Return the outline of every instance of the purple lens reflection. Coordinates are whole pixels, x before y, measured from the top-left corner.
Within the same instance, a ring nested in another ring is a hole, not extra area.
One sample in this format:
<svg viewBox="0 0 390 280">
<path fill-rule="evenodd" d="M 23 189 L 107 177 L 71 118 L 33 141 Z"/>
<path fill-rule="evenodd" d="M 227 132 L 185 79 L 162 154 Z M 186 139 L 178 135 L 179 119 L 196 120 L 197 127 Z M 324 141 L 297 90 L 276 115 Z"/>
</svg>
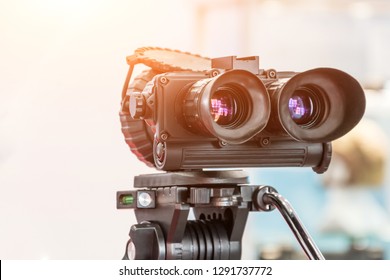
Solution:
<svg viewBox="0 0 390 280">
<path fill-rule="evenodd" d="M 313 122 L 314 109 L 314 104 L 312 98 L 304 92 L 298 92 L 292 96 L 289 100 L 289 102 L 288 106 L 290 115 L 296 124 L 301 125 L 307 125 Z"/>
<path fill-rule="evenodd" d="M 237 109 L 237 105 L 235 100 L 230 92 L 226 90 L 217 90 L 212 96 L 210 100 L 210 112 L 213 119 L 216 123 L 222 126 L 227 126 L 231 124 L 235 121 Z"/>
<path fill-rule="evenodd" d="M 298 96 L 295 96 L 289 99 L 289 108 L 292 119 L 297 120 L 295 119 L 300 119 L 305 116 L 305 112 L 308 110 L 305 107 L 305 105 L 302 98 Z"/>
</svg>

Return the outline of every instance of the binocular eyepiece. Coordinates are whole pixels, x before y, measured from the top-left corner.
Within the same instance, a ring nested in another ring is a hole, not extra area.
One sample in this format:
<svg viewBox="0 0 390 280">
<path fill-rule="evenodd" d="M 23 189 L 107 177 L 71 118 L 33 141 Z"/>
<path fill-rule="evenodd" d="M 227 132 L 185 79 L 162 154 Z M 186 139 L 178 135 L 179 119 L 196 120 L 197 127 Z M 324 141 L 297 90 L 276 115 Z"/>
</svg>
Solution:
<svg viewBox="0 0 390 280">
<path fill-rule="evenodd" d="M 348 132 L 359 122 L 363 115 L 365 110 L 365 99 L 364 92 L 359 83 L 351 76 L 346 73 L 336 69 L 326 68 L 318 68 L 295 75 L 280 88 L 276 91 L 273 99 L 275 103 L 280 121 L 284 129 L 290 136 L 299 141 L 314 142 L 330 142 L 344 135 Z"/>
<path fill-rule="evenodd" d="M 270 99 L 265 86 L 261 80 L 253 74 L 244 70 L 232 70 L 221 74 L 213 78 L 200 80 L 194 83 L 187 93 L 184 102 L 184 115 L 188 126 L 209 134 L 228 144 L 240 144 L 249 140 L 264 129 L 268 122 L 271 110 L 270 105 Z"/>
<path fill-rule="evenodd" d="M 138 142 L 132 139 L 140 135 L 127 133 L 129 122 L 122 119 L 122 129 L 132 150 L 137 152 L 151 145 L 150 151 L 153 155 L 152 165 L 162 170 L 175 170 L 230 167 L 309 166 L 325 171 L 329 163 L 331 151 L 329 143 L 350 131 L 362 118 L 365 108 L 365 97 L 364 92 L 358 81 L 348 74 L 339 70 L 330 68 L 319 68 L 299 73 L 259 69 L 258 57 L 237 58 L 233 57 L 212 59 L 212 68 L 208 71 L 179 71 L 163 72 L 151 77 L 148 83 L 140 90 L 128 91 L 129 104 L 128 111 L 132 118 L 144 122 L 149 140 Z"/>
<path fill-rule="evenodd" d="M 229 144 L 241 144 L 253 138 L 265 129 L 272 132 L 281 134 L 285 132 L 295 140 L 309 142 L 330 142 L 342 136 L 354 127 L 364 114 L 365 106 L 365 100 L 364 93 L 360 85 L 353 77 L 337 69 L 325 68 L 318 68 L 294 75 L 291 78 L 276 80 L 271 83 L 264 82 L 251 72 L 239 69 L 225 72 L 213 78 L 200 80 L 194 83 L 187 93 L 184 104 L 185 108 L 184 114 L 188 127 L 194 127 L 199 131 L 213 136 Z"/>
</svg>

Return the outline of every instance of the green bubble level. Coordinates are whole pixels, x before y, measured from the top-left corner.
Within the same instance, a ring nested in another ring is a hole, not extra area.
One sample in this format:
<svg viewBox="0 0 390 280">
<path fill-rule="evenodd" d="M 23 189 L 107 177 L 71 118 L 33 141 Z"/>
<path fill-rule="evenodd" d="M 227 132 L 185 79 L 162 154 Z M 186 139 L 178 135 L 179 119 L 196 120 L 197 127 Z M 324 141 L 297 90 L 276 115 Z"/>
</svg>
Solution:
<svg viewBox="0 0 390 280">
<path fill-rule="evenodd" d="M 134 203 L 134 197 L 131 193 L 130 195 L 124 195 L 122 198 L 122 204 L 126 205 L 130 205 Z"/>
</svg>

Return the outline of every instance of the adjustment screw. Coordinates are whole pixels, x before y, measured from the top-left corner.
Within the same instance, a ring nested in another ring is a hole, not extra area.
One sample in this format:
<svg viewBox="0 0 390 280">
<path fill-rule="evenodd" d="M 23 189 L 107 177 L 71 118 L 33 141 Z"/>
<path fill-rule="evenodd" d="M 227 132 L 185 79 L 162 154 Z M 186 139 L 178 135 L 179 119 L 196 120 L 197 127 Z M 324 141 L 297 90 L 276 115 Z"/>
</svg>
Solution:
<svg viewBox="0 0 390 280">
<path fill-rule="evenodd" d="M 166 132 L 162 132 L 160 136 L 163 141 L 164 139 L 164 141 L 168 139 L 168 134 Z"/>
<path fill-rule="evenodd" d="M 262 146 L 266 146 L 270 144 L 270 139 L 268 138 L 262 138 L 261 140 L 261 144 Z"/>
<path fill-rule="evenodd" d="M 211 76 L 214 77 L 218 76 L 219 75 L 219 71 L 215 70 L 214 69 L 211 73 Z"/>
<path fill-rule="evenodd" d="M 160 78 L 160 82 L 163 84 L 166 84 L 168 81 L 168 79 L 164 76 Z"/>
<path fill-rule="evenodd" d="M 218 143 L 221 148 L 227 146 L 228 145 L 227 142 L 226 142 L 222 140 L 221 139 Z"/>
<path fill-rule="evenodd" d="M 276 78 L 277 74 L 275 70 L 272 69 L 267 71 L 268 78 L 273 78 L 271 79 Z"/>
</svg>

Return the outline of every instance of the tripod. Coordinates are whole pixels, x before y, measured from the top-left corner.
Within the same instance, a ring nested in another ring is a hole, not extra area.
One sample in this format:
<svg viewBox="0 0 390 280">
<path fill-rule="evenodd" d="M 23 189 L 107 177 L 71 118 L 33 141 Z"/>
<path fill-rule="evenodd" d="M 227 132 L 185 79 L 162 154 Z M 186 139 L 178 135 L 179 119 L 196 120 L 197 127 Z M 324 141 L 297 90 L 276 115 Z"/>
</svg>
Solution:
<svg viewBox="0 0 390 280">
<path fill-rule="evenodd" d="M 117 209 L 134 209 L 135 214 L 138 224 L 131 226 L 128 241 L 123 259 L 155 259 L 159 260 L 170 259 L 241 259 L 241 241 L 249 211 L 271 211 L 277 208 L 287 223 L 309 259 L 319 260 L 324 258 L 307 231 L 289 202 L 272 187 L 268 186 L 248 185 L 248 178 L 245 172 L 238 170 L 224 170 L 222 171 L 194 171 L 172 172 L 135 176 L 134 181 L 134 186 L 137 190 L 117 192 Z M 193 219 L 188 218 L 193 215 Z"/>
</svg>

